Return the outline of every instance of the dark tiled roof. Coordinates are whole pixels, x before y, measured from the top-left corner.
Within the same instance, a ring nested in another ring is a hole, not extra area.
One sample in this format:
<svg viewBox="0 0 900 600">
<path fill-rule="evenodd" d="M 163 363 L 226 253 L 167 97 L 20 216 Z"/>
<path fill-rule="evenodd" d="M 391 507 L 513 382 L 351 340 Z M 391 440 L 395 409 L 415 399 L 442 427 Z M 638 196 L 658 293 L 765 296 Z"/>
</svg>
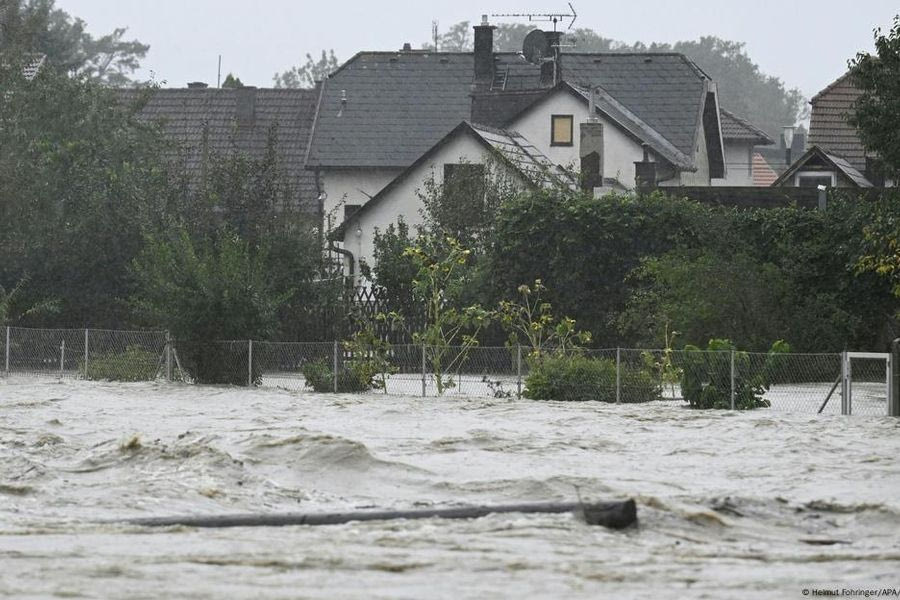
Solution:
<svg viewBox="0 0 900 600">
<path fill-rule="evenodd" d="M 308 161 L 309 166 L 403 167 L 408 166 L 469 115 L 471 86 L 473 78 L 473 54 L 402 52 L 366 52 L 357 54 L 326 80 Z M 346 103 L 342 107 L 342 97 L 345 93 Z"/>
<path fill-rule="evenodd" d="M 771 145 L 775 143 L 765 132 L 743 119 L 724 109 L 720 109 L 720 121 L 722 129 L 722 138 L 728 140 L 743 140 L 752 142 L 759 145 Z"/>
<path fill-rule="evenodd" d="M 161 89 L 154 91 L 140 113 L 143 118 L 162 123 L 165 133 L 178 144 L 181 150 L 177 157 L 184 158 L 188 171 L 199 176 L 205 135 L 209 151 L 214 154 L 229 155 L 239 152 L 257 160 L 263 157 L 268 145 L 270 130 L 274 127 L 277 140 L 276 150 L 281 165 L 295 191 L 299 205 L 311 211 L 317 207 L 317 193 L 313 173 L 304 169 L 303 163 L 313 122 L 318 94 L 318 90 L 282 89 L 231 89 L 198 88 L 194 89 Z M 251 125 L 238 125 L 237 94 L 255 92 L 255 117 Z M 124 100 L 136 100 L 141 91 L 131 90 L 118 90 Z"/>
<path fill-rule="evenodd" d="M 566 54 L 562 57 L 562 75 L 565 80 L 582 87 L 599 86 L 620 103 L 686 155 L 693 157 L 706 93 L 706 75 L 682 54 L 658 53 L 624 54 L 615 53 L 601 54 Z"/>
<path fill-rule="evenodd" d="M 324 95 L 311 146 L 309 165 L 335 167 L 362 166 L 407 166 L 461 121 L 470 117 L 474 65 L 472 53 L 363 52 L 348 61 L 326 81 Z M 619 104 L 664 138 L 681 153 L 692 158 L 699 129 L 708 77 L 683 55 L 665 53 L 631 54 L 620 53 L 586 54 L 566 53 L 561 61 L 563 79 L 581 88 L 600 86 Z M 540 87 L 540 68 L 525 62 L 515 53 L 495 53 L 496 70 L 506 73 L 505 91 L 521 91 Z M 347 101 L 343 109 L 341 99 L 345 92 Z"/>
<path fill-rule="evenodd" d="M 620 103 L 602 88 L 594 88 L 596 108 L 642 142 L 647 144 L 667 160 L 678 167 L 689 170 L 694 167 L 692 156 L 684 153 L 668 140 Z M 572 87 L 585 101 L 589 101 L 590 94 L 589 90 Z"/>
<path fill-rule="evenodd" d="M 827 87 L 811 100 L 812 107 L 809 136 L 809 143 L 821 147 L 828 152 L 843 156 L 858 170 L 866 170 L 866 156 L 874 156 L 865 150 L 856 130 L 846 120 L 861 93 L 850 81 L 849 72 Z"/>
<path fill-rule="evenodd" d="M 329 234 L 329 239 L 340 240 L 352 222 L 376 206 L 399 184 L 405 180 L 423 163 L 436 152 L 454 139 L 461 135 L 471 135 L 486 147 L 494 151 L 529 182 L 535 186 L 542 186 L 557 183 L 576 186 L 577 182 L 574 176 L 555 164 L 526 139 L 518 133 L 463 121 L 424 152 L 408 167 L 339 226 Z"/>
</svg>

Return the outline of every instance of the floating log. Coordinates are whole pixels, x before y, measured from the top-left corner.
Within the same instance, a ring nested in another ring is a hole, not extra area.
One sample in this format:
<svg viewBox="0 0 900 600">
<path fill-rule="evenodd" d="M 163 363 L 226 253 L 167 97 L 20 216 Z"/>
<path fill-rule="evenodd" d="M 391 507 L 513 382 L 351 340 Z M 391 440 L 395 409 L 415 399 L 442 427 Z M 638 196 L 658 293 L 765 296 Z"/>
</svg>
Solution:
<svg viewBox="0 0 900 600">
<path fill-rule="evenodd" d="M 350 522 L 437 518 L 452 519 L 472 519 L 500 513 L 573 513 L 584 519 L 588 524 L 620 529 L 630 526 L 637 521 L 636 505 L 633 499 L 625 501 L 600 503 L 531 503 L 507 505 L 408 510 L 340 512 L 326 513 L 307 513 L 244 514 L 158 517 L 129 519 L 121 522 L 149 527 L 182 526 L 210 528 L 309 525 L 313 526 L 342 524 Z"/>
</svg>

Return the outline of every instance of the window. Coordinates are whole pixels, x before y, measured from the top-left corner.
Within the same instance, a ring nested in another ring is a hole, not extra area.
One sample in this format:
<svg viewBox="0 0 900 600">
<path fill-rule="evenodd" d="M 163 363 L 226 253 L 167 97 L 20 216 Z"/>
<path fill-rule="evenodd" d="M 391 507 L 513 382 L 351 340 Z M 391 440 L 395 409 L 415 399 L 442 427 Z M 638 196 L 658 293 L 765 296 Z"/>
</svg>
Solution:
<svg viewBox="0 0 900 600">
<path fill-rule="evenodd" d="M 811 188 L 815 188 L 821 185 L 828 187 L 832 187 L 835 185 L 833 173 L 825 173 L 807 172 L 805 173 L 799 173 L 797 177 L 797 187 Z"/>
<path fill-rule="evenodd" d="M 551 115 L 551 146 L 573 146 L 573 115 Z"/>
</svg>

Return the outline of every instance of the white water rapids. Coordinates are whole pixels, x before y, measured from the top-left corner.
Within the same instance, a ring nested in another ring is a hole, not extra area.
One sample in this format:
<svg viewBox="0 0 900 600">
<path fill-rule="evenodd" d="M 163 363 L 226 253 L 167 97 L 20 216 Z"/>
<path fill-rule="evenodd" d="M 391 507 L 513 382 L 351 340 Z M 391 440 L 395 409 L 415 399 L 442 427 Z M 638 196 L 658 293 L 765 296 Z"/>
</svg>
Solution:
<svg viewBox="0 0 900 600">
<path fill-rule="evenodd" d="M 155 598 L 801 598 L 802 589 L 900 588 L 900 418 L 802 415 L 764 410 L 743 413 L 691 411 L 674 402 L 643 405 L 532 402 L 527 400 L 406 398 L 372 395 L 334 395 L 171 384 L 54 383 L 14 379 L 0 382 L 0 594 L 10 597 Z M 302 512 L 576 500 L 576 486 L 585 500 L 637 499 L 639 526 L 620 533 L 584 524 L 569 515 L 496 515 L 469 521 L 438 520 L 373 522 L 321 527 L 206 529 L 176 528 L 154 529 L 96 522 L 134 517 L 255 512 Z"/>
</svg>

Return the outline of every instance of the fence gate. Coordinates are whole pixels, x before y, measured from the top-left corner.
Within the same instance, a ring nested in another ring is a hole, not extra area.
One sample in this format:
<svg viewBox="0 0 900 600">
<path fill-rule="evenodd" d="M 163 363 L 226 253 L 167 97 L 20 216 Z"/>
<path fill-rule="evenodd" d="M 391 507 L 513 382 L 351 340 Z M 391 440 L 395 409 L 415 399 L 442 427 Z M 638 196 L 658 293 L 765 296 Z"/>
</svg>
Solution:
<svg viewBox="0 0 900 600">
<path fill-rule="evenodd" d="M 842 414 L 879 415 L 893 415 L 896 411 L 895 401 L 892 397 L 892 356 L 888 353 L 844 352 L 843 359 Z"/>
</svg>

